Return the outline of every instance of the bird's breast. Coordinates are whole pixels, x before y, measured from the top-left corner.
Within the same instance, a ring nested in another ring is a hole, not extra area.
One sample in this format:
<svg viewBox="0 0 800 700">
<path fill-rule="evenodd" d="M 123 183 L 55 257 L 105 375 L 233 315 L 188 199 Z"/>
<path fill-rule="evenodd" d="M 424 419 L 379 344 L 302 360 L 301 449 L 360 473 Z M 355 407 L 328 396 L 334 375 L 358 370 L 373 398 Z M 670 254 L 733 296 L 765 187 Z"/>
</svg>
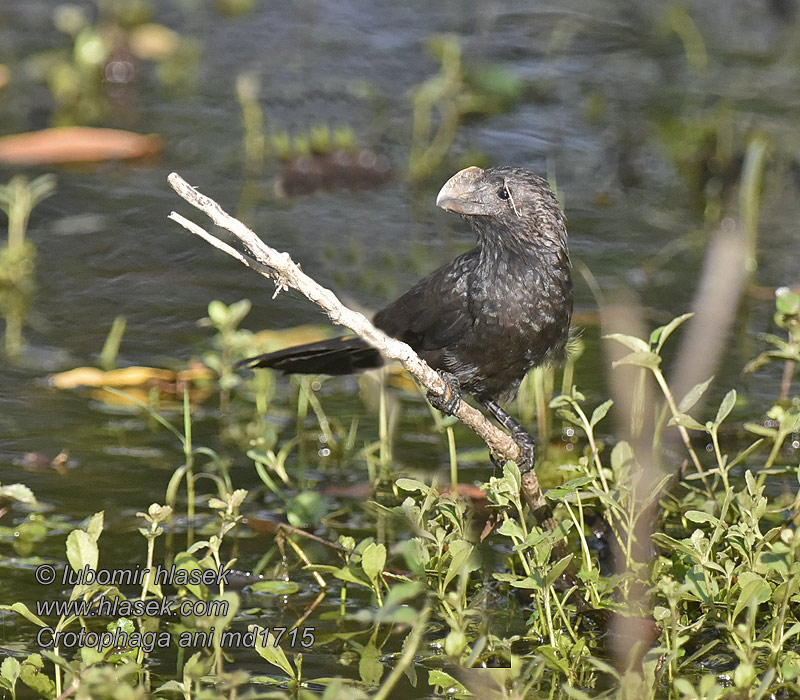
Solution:
<svg viewBox="0 0 800 700">
<path fill-rule="evenodd" d="M 512 362 L 521 361 L 529 367 L 553 358 L 546 356 L 551 348 L 557 353 L 563 350 L 572 311 L 572 287 L 567 268 L 545 266 L 522 260 L 499 261 L 473 282 L 470 296 L 472 305 L 471 311 L 478 337 L 495 339 L 505 351 L 507 359 Z"/>
</svg>

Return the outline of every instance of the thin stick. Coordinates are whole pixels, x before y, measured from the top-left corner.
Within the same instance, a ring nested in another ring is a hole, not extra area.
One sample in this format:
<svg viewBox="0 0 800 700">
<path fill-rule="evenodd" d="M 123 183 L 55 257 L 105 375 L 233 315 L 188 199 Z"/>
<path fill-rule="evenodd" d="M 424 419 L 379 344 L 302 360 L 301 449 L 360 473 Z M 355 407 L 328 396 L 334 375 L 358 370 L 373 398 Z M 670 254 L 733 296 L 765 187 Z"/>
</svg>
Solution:
<svg viewBox="0 0 800 700">
<path fill-rule="evenodd" d="M 273 280 L 276 285 L 275 296 L 282 290 L 293 288 L 322 308 L 334 324 L 345 326 L 378 350 L 385 358 L 397 361 L 427 389 L 440 396 L 445 390 L 444 382 L 437 373 L 419 357 L 409 345 L 387 335 L 375 327 L 361 314 L 348 308 L 330 291 L 305 274 L 287 253 L 281 253 L 265 244 L 255 233 L 238 220 L 230 216 L 213 200 L 197 191 L 176 173 L 168 175 L 168 183 L 188 203 L 207 214 L 216 225 L 227 230 L 240 240 L 252 257 L 242 253 L 175 212 L 170 213 L 169 218 L 184 226 L 188 230 L 262 275 Z M 521 456 L 520 448 L 511 437 L 492 424 L 481 412 L 462 401 L 455 416 L 480 436 L 494 454 L 506 460 L 518 461 Z M 532 469 L 523 481 L 525 496 L 534 513 L 547 505 Z"/>
</svg>

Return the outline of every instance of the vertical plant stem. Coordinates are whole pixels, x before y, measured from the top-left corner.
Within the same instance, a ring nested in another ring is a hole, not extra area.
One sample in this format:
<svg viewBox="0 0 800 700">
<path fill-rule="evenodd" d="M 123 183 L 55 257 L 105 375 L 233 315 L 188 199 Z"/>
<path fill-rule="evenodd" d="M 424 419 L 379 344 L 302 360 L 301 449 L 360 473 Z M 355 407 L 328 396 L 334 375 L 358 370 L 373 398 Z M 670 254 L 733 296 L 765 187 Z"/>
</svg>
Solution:
<svg viewBox="0 0 800 700">
<path fill-rule="evenodd" d="M 195 482 L 193 468 L 192 426 L 188 387 L 184 391 L 184 433 L 185 439 L 183 443 L 186 469 L 187 501 L 187 547 L 193 543 L 194 520 L 195 514 Z"/>
<path fill-rule="evenodd" d="M 762 135 L 756 135 L 751 140 L 746 151 L 740 188 L 739 207 L 743 225 L 747 238 L 747 249 L 745 261 L 747 273 L 751 278 L 757 266 L 757 246 L 761 188 L 766 159 L 768 144 L 767 138 Z"/>
<path fill-rule="evenodd" d="M 458 464 L 455 441 L 453 427 L 449 425 L 446 430 L 448 445 L 450 468 L 451 491 L 454 498 L 458 496 L 458 486 L 459 482 L 458 477 Z"/>
<path fill-rule="evenodd" d="M 704 471 L 698 457 L 691 444 L 688 432 L 684 426 L 677 425 L 678 430 L 695 468 L 708 492 L 712 493 Z M 652 371 L 664 395 L 673 417 L 680 415 L 672 394 L 660 369 L 656 368 Z"/>
</svg>

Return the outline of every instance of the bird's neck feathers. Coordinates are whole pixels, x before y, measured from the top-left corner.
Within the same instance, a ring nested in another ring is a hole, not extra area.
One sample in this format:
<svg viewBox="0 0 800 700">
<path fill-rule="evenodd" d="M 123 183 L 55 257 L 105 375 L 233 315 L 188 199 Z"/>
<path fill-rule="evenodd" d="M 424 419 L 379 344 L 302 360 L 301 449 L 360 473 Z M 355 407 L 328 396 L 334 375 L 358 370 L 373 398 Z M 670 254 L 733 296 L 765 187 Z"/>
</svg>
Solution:
<svg viewBox="0 0 800 700">
<path fill-rule="evenodd" d="M 568 277 L 570 264 L 567 246 L 567 235 L 560 210 L 557 216 L 544 218 L 532 221 L 529 217 L 525 222 L 512 222 L 508 225 L 496 219 L 489 221 L 484 217 L 466 217 L 477 234 L 478 242 L 478 251 L 482 264 L 492 267 L 514 268 L 523 267 L 533 267 L 533 261 L 541 261 L 546 264 L 535 266 L 556 276 L 565 272 Z"/>
</svg>

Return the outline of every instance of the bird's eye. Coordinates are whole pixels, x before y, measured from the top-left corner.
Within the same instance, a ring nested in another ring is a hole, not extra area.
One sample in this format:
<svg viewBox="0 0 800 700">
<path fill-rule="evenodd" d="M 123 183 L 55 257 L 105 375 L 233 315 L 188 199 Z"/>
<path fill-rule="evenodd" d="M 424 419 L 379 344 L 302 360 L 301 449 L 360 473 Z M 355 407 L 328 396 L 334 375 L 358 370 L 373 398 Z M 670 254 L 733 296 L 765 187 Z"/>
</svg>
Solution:
<svg viewBox="0 0 800 700">
<path fill-rule="evenodd" d="M 505 186 L 503 186 L 497 191 L 497 195 L 500 199 L 504 200 L 508 200 L 510 198 L 510 194 L 508 190 Z"/>
</svg>

